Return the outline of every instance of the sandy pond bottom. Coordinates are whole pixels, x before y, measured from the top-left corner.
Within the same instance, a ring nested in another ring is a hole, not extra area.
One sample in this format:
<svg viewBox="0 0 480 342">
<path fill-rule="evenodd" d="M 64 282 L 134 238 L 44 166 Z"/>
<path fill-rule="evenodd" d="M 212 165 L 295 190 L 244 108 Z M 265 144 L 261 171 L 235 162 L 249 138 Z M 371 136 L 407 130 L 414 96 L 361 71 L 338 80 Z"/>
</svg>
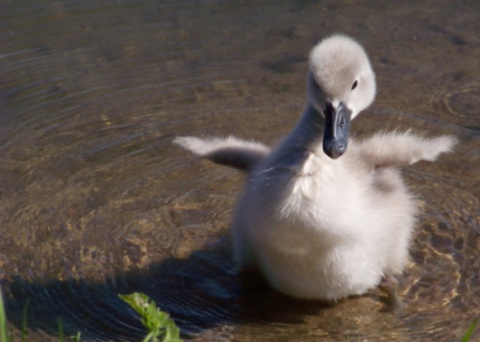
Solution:
<svg viewBox="0 0 480 342">
<path fill-rule="evenodd" d="M 480 3 L 476 1 L 429 1 L 412 4 L 352 1 L 274 1 L 229 3 L 221 1 L 146 1 L 136 2 L 120 1 L 6 2 L 0 6 L 0 237 L 0 276 L 12 327 L 18 337 L 23 306 L 28 297 L 29 341 L 56 341 L 56 319 L 60 316 L 67 334 L 82 333 L 82 341 L 140 341 L 144 332 L 132 311 L 116 295 L 140 290 L 151 297 L 176 320 L 186 337 L 197 341 L 458 341 L 473 320 L 480 316 L 480 183 L 480 64 Z M 375 104 L 351 124 L 354 135 L 365 136 L 379 130 L 410 129 L 427 135 L 454 134 L 461 140 L 457 150 L 434 163 L 423 163 L 404 169 L 405 178 L 418 197 L 420 211 L 410 264 L 400 285 L 405 310 L 402 316 L 384 312 L 380 291 L 330 305 L 291 299 L 265 288 L 241 285 L 235 275 L 229 247 L 228 227 L 233 207 L 244 178 L 238 172 L 200 161 L 171 144 L 175 135 L 235 135 L 273 144 L 293 126 L 303 108 L 307 54 L 313 43 L 332 32 L 344 32 L 357 38 L 365 46 L 377 74 L 378 94 Z"/>
</svg>

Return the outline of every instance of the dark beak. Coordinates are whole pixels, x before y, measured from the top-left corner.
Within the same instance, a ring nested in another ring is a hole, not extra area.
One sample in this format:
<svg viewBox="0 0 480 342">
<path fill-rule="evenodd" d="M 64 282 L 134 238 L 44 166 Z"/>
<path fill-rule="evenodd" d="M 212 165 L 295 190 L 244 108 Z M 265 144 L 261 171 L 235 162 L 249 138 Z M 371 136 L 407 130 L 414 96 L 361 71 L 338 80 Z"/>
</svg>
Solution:
<svg viewBox="0 0 480 342">
<path fill-rule="evenodd" d="M 351 116 L 351 112 L 341 101 L 336 109 L 329 101 L 324 111 L 325 117 L 325 127 L 323 141 L 323 150 L 331 159 L 337 159 L 346 152 L 348 141 L 349 129 Z"/>
</svg>

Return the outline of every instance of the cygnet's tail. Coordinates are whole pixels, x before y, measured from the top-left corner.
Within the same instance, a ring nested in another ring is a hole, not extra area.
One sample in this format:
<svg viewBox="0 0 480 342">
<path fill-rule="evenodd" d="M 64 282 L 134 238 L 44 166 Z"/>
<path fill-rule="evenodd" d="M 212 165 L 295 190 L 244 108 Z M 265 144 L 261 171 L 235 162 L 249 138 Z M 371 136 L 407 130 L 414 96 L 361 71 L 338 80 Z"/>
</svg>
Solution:
<svg viewBox="0 0 480 342">
<path fill-rule="evenodd" d="M 250 172 L 259 164 L 264 161 L 270 152 L 270 148 L 260 143 L 238 139 L 234 137 L 230 136 L 226 138 L 205 138 L 205 139 L 194 137 L 179 137 L 175 138 L 174 143 L 175 143 L 199 156 L 210 160 L 215 163 L 232 167 L 246 172 Z"/>
<path fill-rule="evenodd" d="M 433 138 L 424 138 L 413 134 L 409 131 L 405 132 L 399 132 L 379 133 L 358 143 L 354 148 L 358 150 L 363 159 L 376 167 L 392 167 L 412 164 L 420 160 L 433 161 L 442 153 L 451 151 L 458 140 L 452 136 L 441 136 Z"/>
</svg>

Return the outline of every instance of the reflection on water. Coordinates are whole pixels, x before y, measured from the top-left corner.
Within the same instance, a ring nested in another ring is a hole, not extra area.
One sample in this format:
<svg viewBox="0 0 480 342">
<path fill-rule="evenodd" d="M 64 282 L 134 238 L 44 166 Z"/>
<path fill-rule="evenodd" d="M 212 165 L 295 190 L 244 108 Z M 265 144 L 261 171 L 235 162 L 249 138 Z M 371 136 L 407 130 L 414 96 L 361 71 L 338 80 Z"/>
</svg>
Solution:
<svg viewBox="0 0 480 342">
<path fill-rule="evenodd" d="M 56 340 L 56 319 L 60 316 L 68 333 L 82 332 L 83 341 L 140 341 L 143 331 L 132 311 L 117 298 L 117 294 L 142 290 L 170 313 L 188 337 L 200 341 L 365 340 L 458 340 L 473 319 L 480 316 L 480 226 L 479 222 L 480 108 L 479 56 L 480 6 L 478 2 L 399 4 L 324 1 L 244 2 L 237 4 L 219 1 L 65 2 L 49 3 L 7 1 L 0 5 L 0 173 L 0 273 L 11 322 L 19 324 L 24 301 L 29 298 L 30 340 Z M 365 45 L 377 74 L 379 93 L 375 105 L 352 124 L 352 131 L 361 136 L 381 129 L 412 128 L 427 135 L 456 134 L 462 141 L 455 153 L 443 157 L 438 163 L 423 163 L 405 170 L 406 179 L 418 195 L 421 212 L 409 267 L 401 284 L 406 311 L 402 317 L 382 312 L 382 302 L 377 291 L 333 305 L 293 300 L 261 287 L 241 284 L 235 276 L 227 237 L 230 214 L 243 177 L 232 170 L 201 162 L 171 144 L 174 135 L 235 135 L 273 143 L 290 129 L 303 107 L 307 52 L 315 41 L 338 30 L 356 37 Z"/>
</svg>

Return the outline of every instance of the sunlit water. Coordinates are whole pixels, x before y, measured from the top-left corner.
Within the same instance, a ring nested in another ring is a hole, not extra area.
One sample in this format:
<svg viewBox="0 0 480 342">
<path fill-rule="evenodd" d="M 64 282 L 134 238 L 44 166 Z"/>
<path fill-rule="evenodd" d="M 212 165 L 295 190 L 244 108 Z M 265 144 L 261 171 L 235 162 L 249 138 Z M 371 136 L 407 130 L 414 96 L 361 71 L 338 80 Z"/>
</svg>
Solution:
<svg viewBox="0 0 480 342">
<path fill-rule="evenodd" d="M 243 1 L 238 3 L 221 1 L 67 1 L 41 5 L 39 1 L 4 1 L 0 8 L 0 271 L 9 317 L 19 335 L 22 306 L 28 298 L 29 341 L 57 340 L 57 317 L 61 318 L 67 335 L 82 332 L 82 341 L 136 341 L 145 334 L 137 318 L 116 294 L 142 291 L 154 299 L 161 308 L 171 313 L 186 338 L 202 341 L 457 341 L 480 314 L 480 173 L 480 2 L 430 1 L 406 5 L 382 2 L 338 1 Z M 442 156 L 437 163 L 423 163 L 404 169 L 405 178 L 418 197 L 421 212 L 412 249 L 412 260 L 400 284 L 405 315 L 386 314 L 378 291 L 330 305 L 289 299 L 268 289 L 241 285 L 235 275 L 227 232 L 232 209 L 244 178 L 238 172 L 201 161 L 171 143 L 177 135 L 235 135 L 273 144 L 294 125 L 304 105 L 306 60 L 310 47 L 319 39 L 334 32 L 344 32 L 361 40 L 371 57 L 379 88 L 376 103 L 351 125 L 354 133 L 361 137 L 378 130 L 411 129 L 428 135 L 455 134 L 461 141 L 454 153 Z"/>
</svg>

